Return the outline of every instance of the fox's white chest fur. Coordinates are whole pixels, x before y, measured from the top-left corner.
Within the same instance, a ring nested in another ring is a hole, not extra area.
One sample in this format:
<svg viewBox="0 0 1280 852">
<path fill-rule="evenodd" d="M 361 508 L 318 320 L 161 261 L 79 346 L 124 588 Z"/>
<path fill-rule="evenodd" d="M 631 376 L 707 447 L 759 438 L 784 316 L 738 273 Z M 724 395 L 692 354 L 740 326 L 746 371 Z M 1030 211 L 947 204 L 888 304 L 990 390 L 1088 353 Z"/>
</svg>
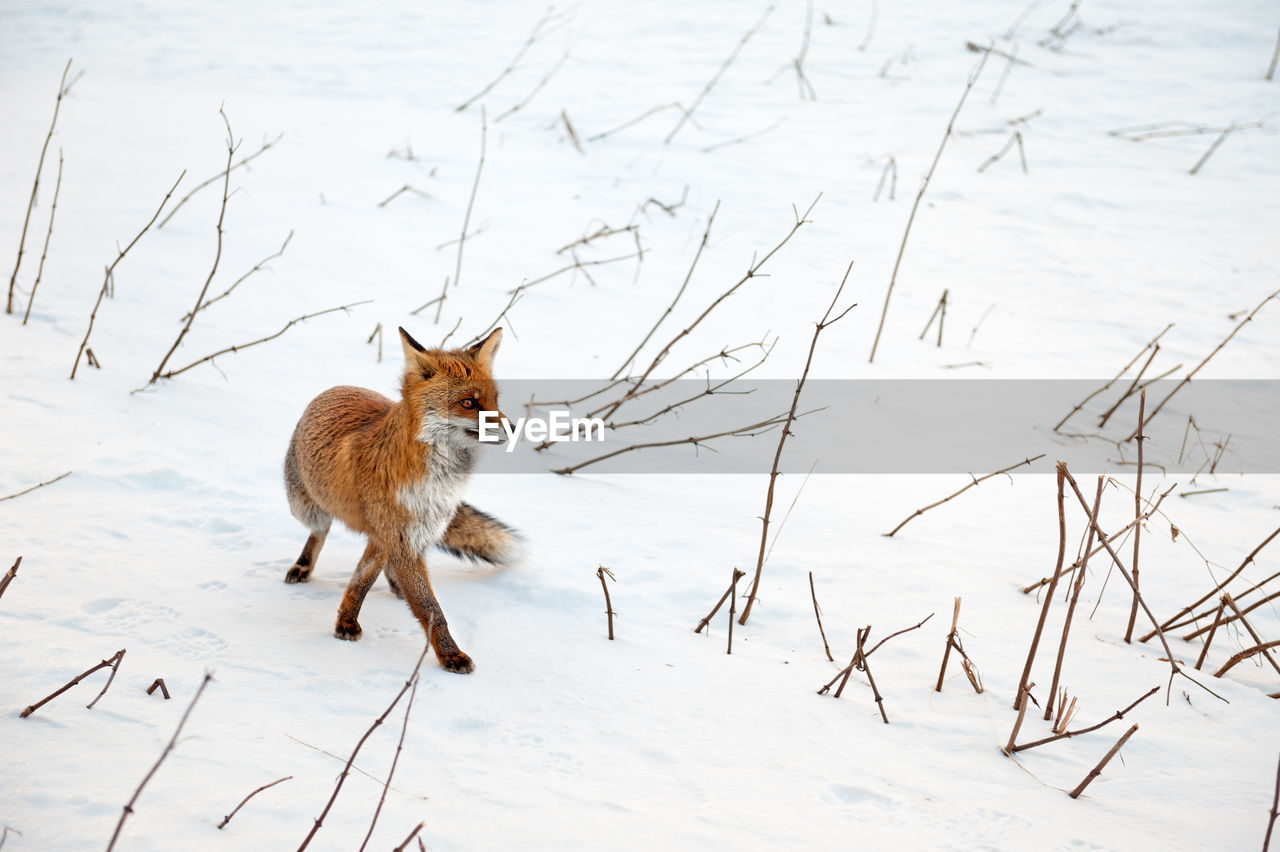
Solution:
<svg viewBox="0 0 1280 852">
<path fill-rule="evenodd" d="M 397 495 L 397 501 L 413 516 L 406 530 L 407 541 L 414 553 L 423 555 L 441 540 L 461 501 L 465 484 L 474 466 L 474 455 L 471 447 L 459 445 L 441 435 L 432 435 L 429 428 L 424 427 L 422 433 L 431 449 L 423 477 L 401 488 Z"/>
</svg>

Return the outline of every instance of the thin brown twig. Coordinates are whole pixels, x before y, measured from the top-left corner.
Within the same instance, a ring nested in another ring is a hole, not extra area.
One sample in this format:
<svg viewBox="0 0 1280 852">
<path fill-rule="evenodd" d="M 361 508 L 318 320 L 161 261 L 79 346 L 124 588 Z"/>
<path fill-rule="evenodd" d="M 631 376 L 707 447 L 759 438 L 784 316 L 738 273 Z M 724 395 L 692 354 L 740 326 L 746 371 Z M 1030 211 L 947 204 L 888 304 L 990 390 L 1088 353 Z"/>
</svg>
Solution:
<svg viewBox="0 0 1280 852">
<path fill-rule="evenodd" d="M 383 713 L 374 721 L 357 743 L 349 757 L 330 797 L 311 829 L 299 847 L 298 852 L 305 850 L 318 831 L 337 798 L 358 753 L 366 741 L 385 720 L 404 695 L 416 681 L 422 663 L 430 649 L 434 623 L 429 622 L 427 632 L 428 641 L 404 685 Z"/>
<path fill-rule="evenodd" d="M 126 653 L 126 649 L 121 649 L 112 657 L 111 673 L 108 678 L 102 689 L 98 694 L 86 707 L 86 709 L 92 709 L 108 690 L 114 679 L 119 669 L 121 663 Z"/>
<path fill-rule="evenodd" d="M 1087 555 L 1092 547 L 1103 490 L 1104 476 L 1098 476 L 1095 499 L 1090 515 L 1090 524 L 1084 551 L 1086 555 L 1077 569 L 1072 587 L 1066 615 L 1064 619 L 1062 634 L 1047 698 L 1045 704 L 1044 720 L 1051 719 L 1058 688 L 1060 676 L 1073 617 L 1087 574 Z"/>
<path fill-rule="evenodd" d="M 781 457 L 795 417 L 803 388 L 808 376 L 820 334 L 827 327 L 836 323 L 858 305 L 855 301 L 838 314 L 832 315 L 841 296 L 854 262 L 850 261 L 831 302 L 821 318 L 816 324 L 803 371 L 797 383 L 788 415 L 781 431 L 770 474 L 762 520 L 761 538 L 755 570 L 750 590 L 739 623 L 745 625 L 755 601 L 758 591 L 765 559 L 769 523 Z"/>
<path fill-rule="evenodd" d="M 198 295 L 195 305 L 186 318 L 185 324 L 153 373 L 148 384 L 154 384 L 160 377 L 166 365 L 189 331 L 202 304 L 219 265 L 223 247 L 223 225 L 229 193 L 229 180 L 231 163 L 237 146 L 226 114 L 220 106 L 219 113 L 222 117 L 227 131 L 227 168 L 225 172 L 224 187 L 216 229 L 217 236 L 215 257 L 207 278 Z"/>
<path fill-rule="evenodd" d="M 41 257 L 38 265 L 37 274 L 32 286 L 22 324 L 26 325 L 29 318 L 37 288 L 42 279 L 43 270 L 52 234 L 63 171 L 63 153 L 60 147 L 59 152 L 59 165 L 46 236 L 43 246 Z"/>
<path fill-rule="evenodd" d="M 736 586 L 739 579 L 744 574 L 735 567 L 733 570 L 729 593 L 729 600 L 730 606 L 728 616 L 727 646 L 726 655 L 732 655 L 733 628 L 736 611 Z"/>
<path fill-rule="evenodd" d="M 1126 373 L 1148 350 L 1157 345 L 1160 338 L 1172 328 L 1174 324 L 1170 322 L 1165 328 L 1143 347 L 1123 369 L 1104 385 L 1091 393 L 1078 403 L 1054 426 L 1053 431 L 1057 432 L 1073 415 L 1079 411 L 1092 399 L 1108 389 Z"/>
<path fill-rule="evenodd" d="M 943 499 L 918 509 L 906 518 L 888 533 L 882 534 L 886 537 L 891 537 L 909 522 L 929 510 L 945 503 L 984 481 L 998 475 L 1005 474 L 1012 470 L 1024 465 L 1028 465 L 1044 457 L 1043 453 L 1034 457 L 1026 458 L 1022 461 L 997 471 L 978 477 L 971 477 L 971 481 L 962 488 Z"/>
<path fill-rule="evenodd" d="M 142 779 L 129 801 L 124 805 L 122 813 L 109 842 L 106 852 L 110 852 L 114 848 L 126 820 L 134 811 L 134 807 L 144 788 L 158 770 L 163 761 L 173 749 L 186 722 L 208 683 L 212 680 L 212 675 L 206 673 L 200 685 L 182 716 L 176 729 L 158 759 Z"/>
<path fill-rule="evenodd" d="M 1258 545 L 1245 558 L 1240 565 L 1223 580 L 1215 584 L 1213 589 L 1191 604 L 1185 607 L 1176 614 L 1160 625 L 1160 629 L 1168 630 L 1181 625 L 1175 624 L 1178 620 L 1191 613 L 1215 595 L 1219 593 L 1247 567 L 1266 546 L 1280 535 L 1280 527 L 1276 528 Z M 1145 642 L 1155 635 L 1155 630 L 1139 638 L 1141 642 Z"/>
<path fill-rule="evenodd" d="M 1072 731 L 1068 731 L 1028 743 L 1014 746 L 1010 750 L 1014 752 L 1026 750 L 1060 740 L 1077 736 L 1095 731 L 1115 721 L 1122 719 L 1139 704 L 1159 691 L 1161 687 L 1157 685 L 1126 707 L 1101 722 L 1091 726 Z"/>
<path fill-rule="evenodd" d="M 1187 674 L 1178 663 L 1157 620 L 1146 603 L 1121 559 L 1110 545 L 1105 535 L 1097 525 L 1096 520 L 1091 519 L 1090 524 L 1095 530 L 1117 569 L 1133 591 L 1141 607 L 1156 629 L 1156 635 L 1159 639 L 1171 668 L 1171 680 L 1174 675 L 1180 675 L 1221 700 L 1226 700 Z M 1065 462 L 1059 462 L 1059 468 L 1063 471 L 1067 481 L 1082 507 L 1087 510 L 1088 504 L 1071 474 L 1067 471 Z"/>
<path fill-rule="evenodd" d="M 791 238 L 803 225 L 809 222 L 808 216 L 821 198 L 820 193 L 803 214 L 796 215 L 794 224 L 781 241 L 762 257 L 752 263 L 745 274 L 735 283 L 717 297 L 696 319 L 677 334 L 661 349 L 641 375 L 633 383 L 636 388 L 640 388 L 678 342 L 688 335 L 718 306 L 748 281 L 760 275 L 759 271 Z M 602 416 L 606 418 L 612 416 L 626 400 L 625 396 L 613 404 Z"/>
<path fill-rule="evenodd" d="M 765 10 L 760 19 L 744 34 L 723 63 L 700 92 L 687 110 L 682 110 L 681 118 L 664 140 L 664 144 L 669 144 L 686 122 L 690 120 L 700 104 L 736 58 L 738 54 L 748 41 L 763 25 L 775 7 L 771 3 Z"/>
<path fill-rule="evenodd" d="M 681 378 L 714 361 L 719 360 L 726 365 L 728 361 L 741 362 L 735 355 L 744 350 L 754 347 L 765 349 L 765 340 L 730 347 L 723 347 L 719 352 L 701 359 L 666 379 L 641 386 L 637 383 L 638 379 L 625 377 L 614 380 L 609 384 L 577 400 L 558 403 L 537 403 L 544 405 L 558 404 L 567 406 L 576 404 L 599 395 L 622 384 L 632 384 L 620 397 L 603 404 L 587 414 L 587 417 L 596 417 L 618 405 L 628 401 L 637 399 L 672 384 Z"/>
<path fill-rule="evenodd" d="M 1227 336 L 1224 340 L 1220 343 L 1194 368 L 1173 388 L 1126 440 L 1131 440 L 1136 437 L 1143 425 L 1150 422 L 1179 390 L 1191 382 L 1196 373 L 1202 368 L 1269 302 L 1280 296 L 1280 290 L 1276 290 L 1264 298 Z"/>
<path fill-rule="evenodd" d="M 294 234 L 292 229 L 284 240 L 280 248 L 275 252 L 259 261 L 252 268 L 237 279 L 222 293 L 202 303 L 197 310 L 201 311 L 205 310 L 213 304 L 230 295 L 240 284 L 259 271 L 270 261 L 283 255 Z M 189 319 L 192 314 L 186 313 L 180 320 L 185 321 Z"/>
<path fill-rule="evenodd" d="M 606 576 L 616 582 L 616 578 L 611 570 L 600 564 L 597 571 L 597 575 L 601 583 L 606 603 L 606 610 L 608 626 L 608 638 L 610 641 L 614 640 L 613 619 L 615 614 L 611 606 L 611 601 L 606 580 Z"/>
<path fill-rule="evenodd" d="M 0 597 L 3 597 L 4 592 L 15 578 L 23 557 L 21 556 L 16 558 L 15 562 L 0 581 Z"/>
<path fill-rule="evenodd" d="M 221 179 L 225 180 L 227 176 L 223 170 L 193 188 L 190 192 L 177 202 L 167 216 L 162 219 L 156 227 L 160 229 L 177 213 L 179 209 L 199 191 Z M 243 167 L 278 143 L 283 136 L 282 132 L 272 140 L 263 143 L 257 151 L 244 157 L 230 168 L 231 172 Z"/>
<path fill-rule="evenodd" d="M 468 227 L 486 156 L 487 125 L 486 110 L 482 104 L 481 111 L 482 125 L 481 129 L 480 152 L 476 171 L 458 242 L 454 275 L 452 281 L 455 290 L 460 282 L 460 274 Z M 450 281 L 446 278 L 436 310 L 434 322 L 438 324 L 445 299 L 446 299 Z"/>
<path fill-rule="evenodd" d="M 1063 575 L 1066 548 L 1065 493 L 1065 468 L 1060 465 L 1057 469 L 1057 503 L 1059 523 L 1059 546 L 1055 570 L 1048 583 L 1049 588 L 1042 604 L 1041 612 L 1030 644 L 1027 658 L 1019 682 L 1013 705 L 1014 709 L 1025 710 L 1023 695 L 1029 688 L 1028 683 L 1040 640 L 1057 585 L 1058 578 Z M 1014 742 L 1011 736 L 1010 749 Z"/>
<path fill-rule="evenodd" d="M 36 199 L 44 161 L 50 141 L 55 129 L 61 102 L 67 90 L 66 77 L 73 62 L 69 58 L 61 77 L 51 124 L 43 144 L 23 225 L 16 259 L 9 283 L 5 313 L 12 314 L 16 280 L 22 260 L 29 223 Z M 60 161 L 59 180 L 61 173 L 61 153 Z M 52 228 L 52 216 L 49 227 Z"/>
<path fill-rule="evenodd" d="M 114 677 L 114 667 L 125 652 L 122 650 L 100 662 L 77 676 L 49 695 L 34 704 L 27 707 L 20 713 L 20 717 L 26 718 L 50 701 L 74 687 L 87 677 L 104 668 L 112 667 Z"/>
<path fill-rule="evenodd" d="M 248 801 L 259 793 L 263 791 L 293 778 L 293 776 L 286 776 L 262 786 L 254 790 L 242 799 L 216 826 L 219 830 L 223 829 L 235 815 Z"/>
<path fill-rule="evenodd" d="M 529 93 L 520 101 L 514 104 L 495 118 L 495 124 L 525 108 L 550 81 L 570 57 L 567 47 L 560 58 L 543 76 Z"/>
<path fill-rule="evenodd" d="M 403 852 L 419 833 L 425 825 L 425 821 L 420 821 L 401 844 L 391 851 L 394 852 Z M 422 844 L 421 838 L 418 838 L 418 843 L 421 848 Z"/>
<path fill-rule="evenodd" d="M 585 272 L 586 267 L 605 265 L 627 260 L 637 257 L 639 253 L 634 252 L 625 255 L 602 259 L 581 261 L 575 258 L 575 262 L 565 266 L 531 281 L 526 281 L 506 292 L 511 295 L 517 295 L 539 284 L 570 271 L 576 270 Z"/>
<path fill-rule="evenodd" d="M 199 365 L 212 360 L 224 354 L 233 353 L 273 340 L 283 335 L 290 328 L 299 323 L 320 316 L 339 311 L 349 312 L 351 308 L 370 303 L 374 300 L 364 300 L 359 302 L 339 306 L 308 314 L 292 319 L 282 328 L 273 334 L 247 343 L 230 346 L 199 359 L 181 368 L 168 371 L 158 377 L 164 379 L 171 379 Z"/>
<path fill-rule="evenodd" d="M 1111 542 L 1123 541 L 1123 537 L 1132 530 L 1136 524 L 1145 521 L 1159 511 L 1159 506 L 1163 501 L 1176 487 L 1176 483 L 1158 497 L 1138 519 L 1132 520 L 1112 534 L 1107 540 Z M 1046 577 L 1021 589 L 1022 593 L 1028 594 L 1050 583 L 1051 578 Z M 1086 557 L 1082 554 L 1077 560 L 1067 567 L 1059 569 L 1058 577 L 1073 572 Z M 1103 545 L 1099 543 L 1094 549 L 1087 554 L 1090 558 L 1098 553 L 1103 549 Z M 1150 636 L 1139 640 L 1146 641 Z M 1113 478 L 1112 483 L 1118 484 Z"/>
<path fill-rule="evenodd" d="M 951 627 L 947 637 L 946 644 L 938 678 L 935 688 L 935 692 L 941 692 L 949 659 L 958 625 L 958 619 L 961 607 L 961 597 L 957 596 L 954 600 L 953 619 Z"/>
<path fill-rule="evenodd" d="M 17 498 L 40 488 L 57 482 L 70 475 L 73 471 L 68 471 L 60 475 L 49 480 L 44 481 L 17 492 L 0 498 L 0 502 Z"/>
<path fill-rule="evenodd" d="M 924 178 L 909 215 L 892 273 L 870 355 L 869 362 L 873 363 L 880 339 L 899 268 L 901 263 L 914 219 L 948 140 L 952 135 L 955 122 L 966 99 L 981 73 L 990 55 L 990 48 L 983 51 L 982 57 L 974 71 L 970 74 L 965 87 L 948 123 L 941 142 L 931 165 Z"/>
<path fill-rule="evenodd" d="M 824 647 L 824 650 L 829 661 L 834 662 L 821 620 L 820 609 L 816 597 L 816 592 L 814 585 L 813 572 L 809 570 L 808 575 L 815 615 Z"/>
<path fill-rule="evenodd" d="M 1196 175 L 1215 151 L 1224 143 L 1229 135 L 1237 129 L 1236 124 L 1231 124 L 1215 140 L 1212 144 L 1189 171 L 1189 175 Z"/>
<path fill-rule="evenodd" d="M 501 72 L 478 92 L 455 108 L 455 112 L 462 112 L 479 99 L 483 97 L 514 71 L 516 67 L 527 52 L 536 41 L 553 31 L 559 24 L 548 29 L 543 29 L 556 18 L 554 6 L 549 6 L 545 14 L 536 24 L 513 58 Z"/>
<path fill-rule="evenodd" d="M 378 804 L 373 815 L 369 829 L 358 851 L 363 852 L 371 837 L 384 804 L 403 746 L 410 714 L 416 694 L 416 690 L 419 682 L 419 676 L 415 673 L 412 679 L 412 685 L 402 723 L 402 727 L 394 756 L 381 792 Z"/>
<path fill-rule="evenodd" d="M 678 102 L 671 102 L 658 105 L 647 110 L 635 118 L 631 119 L 624 123 L 609 130 L 588 137 L 587 142 L 593 142 L 602 139 L 626 129 L 663 110 L 674 108 L 684 111 L 683 105 Z"/>
<path fill-rule="evenodd" d="M 1095 767 L 1069 795 L 1073 799 L 1077 798 L 1084 790 L 1102 771 L 1108 763 L 1134 733 L 1138 731 L 1139 727 L 1136 723 L 1122 736 Z"/>
<path fill-rule="evenodd" d="M 1278 817 L 1280 817 L 1280 768 L 1278 768 L 1275 792 L 1267 830 L 1264 839 L 1264 843 L 1262 852 L 1268 852 L 1271 836 Z M 1277 41 L 1277 57 L 1280 57 L 1280 40 Z M 1274 70 L 1275 64 L 1275 60 L 1273 57 L 1272 68 Z M 1270 79 L 1270 73 L 1267 78 Z"/>
<path fill-rule="evenodd" d="M 1246 615 L 1256 609 L 1279 598 L 1280 598 L 1280 590 L 1257 601 L 1241 610 L 1241 614 Z M 1189 641 L 1203 634 L 1211 629 L 1210 627 L 1201 627 L 1184 636 L 1184 640 Z M 1226 625 L 1238 620 L 1240 616 L 1232 615 L 1225 619 L 1221 624 Z M 1228 595 L 1238 605 L 1239 601 L 1236 597 Z"/>
<path fill-rule="evenodd" d="M 88 343 L 101 302 L 113 285 L 114 269 L 130 250 L 150 228 L 162 211 L 186 173 L 185 168 L 162 200 L 161 204 L 151 218 L 125 248 L 119 251 L 116 257 L 105 269 L 104 279 L 93 308 L 90 315 L 88 327 L 81 343 L 69 379 L 74 380 L 81 358 L 85 353 Z"/>
<path fill-rule="evenodd" d="M 700 633 L 709 623 L 729 597 L 733 594 L 736 582 L 741 577 L 746 573 L 734 568 L 733 581 L 709 613 L 699 621 L 693 632 Z"/>
<path fill-rule="evenodd" d="M 1197 670 L 1201 669 L 1217 630 L 1221 622 L 1222 616 L 1226 606 L 1226 600 L 1228 595 L 1224 594 L 1216 611 L 1215 617 L 1201 651 L 1194 666 Z"/>
<path fill-rule="evenodd" d="M 156 678 L 146 691 L 148 695 L 153 694 L 158 688 L 165 700 L 170 700 L 171 696 L 163 679 L 164 678 Z"/>
<path fill-rule="evenodd" d="M 1138 458 L 1137 477 L 1134 495 L 1134 516 L 1137 521 L 1142 513 L 1141 487 L 1143 470 L 1143 451 L 1145 439 L 1140 425 L 1137 437 L 1138 445 Z M 1139 585 L 1139 550 L 1142 525 L 1139 521 L 1134 527 L 1132 567 L 1134 585 Z M 1126 643 L 1130 644 L 1136 620 L 1138 608 L 1137 593 L 1135 589 L 1124 639 Z M 1144 420 L 1147 390 L 1143 389 L 1140 394 L 1139 409 L 1139 424 Z"/>
</svg>

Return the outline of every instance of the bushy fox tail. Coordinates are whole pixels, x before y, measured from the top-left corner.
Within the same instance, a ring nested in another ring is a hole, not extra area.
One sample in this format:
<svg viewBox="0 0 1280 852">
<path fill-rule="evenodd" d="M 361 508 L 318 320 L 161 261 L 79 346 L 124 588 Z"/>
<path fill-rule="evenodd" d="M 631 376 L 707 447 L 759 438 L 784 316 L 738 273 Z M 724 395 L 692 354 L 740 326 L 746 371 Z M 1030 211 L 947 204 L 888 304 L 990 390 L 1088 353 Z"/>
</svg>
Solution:
<svg viewBox="0 0 1280 852">
<path fill-rule="evenodd" d="M 510 565 L 520 561 L 523 554 L 523 539 L 514 529 L 465 502 L 461 502 L 438 547 L 452 555 L 500 565 Z"/>
</svg>

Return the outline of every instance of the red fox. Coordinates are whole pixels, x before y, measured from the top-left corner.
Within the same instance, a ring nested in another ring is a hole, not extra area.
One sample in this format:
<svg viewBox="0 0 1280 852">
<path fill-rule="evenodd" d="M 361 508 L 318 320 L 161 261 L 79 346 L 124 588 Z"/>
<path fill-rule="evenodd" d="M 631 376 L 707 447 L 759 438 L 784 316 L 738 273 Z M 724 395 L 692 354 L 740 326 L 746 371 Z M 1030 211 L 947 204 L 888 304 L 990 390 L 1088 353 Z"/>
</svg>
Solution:
<svg viewBox="0 0 1280 852">
<path fill-rule="evenodd" d="M 404 598 L 426 632 L 443 669 L 470 674 L 475 664 L 454 642 L 430 583 L 424 556 L 430 547 L 496 564 L 511 564 L 519 552 L 520 538 L 514 530 L 460 500 L 479 445 L 478 419 L 482 411 L 495 412 L 502 422 L 491 366 L 501 340 L 501 327 L 475 346 L 460 350 L 426 349 L 400 327 L 405 366 L 399 403 L 364 388 L 341 386 L 324 391 L 311 402 L 297 424 L 284 461 L 284 476 L 291 512 L 310 532 L 300 555 L 285 577 L 287 583 L 308 582 L 334 517 L 369 539 L 342 599 L 335 626 L 335 637 L 355 641 L 362 634 L 357 618 L 367 592 L 382 569 L 395 595 Z"/>
</svg>

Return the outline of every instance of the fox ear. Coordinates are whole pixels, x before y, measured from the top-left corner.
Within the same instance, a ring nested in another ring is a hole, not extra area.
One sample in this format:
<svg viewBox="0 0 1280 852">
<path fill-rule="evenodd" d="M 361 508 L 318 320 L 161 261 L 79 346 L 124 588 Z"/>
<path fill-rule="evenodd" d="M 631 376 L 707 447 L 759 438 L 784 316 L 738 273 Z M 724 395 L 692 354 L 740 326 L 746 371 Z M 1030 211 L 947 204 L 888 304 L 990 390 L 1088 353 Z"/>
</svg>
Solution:
<svg viewBox="0 0 1280 852">
<path fill-rule="evenodd" d="M 469 348 L 467 352 L 487 368 L 491 368 L 495 356 L 500 346 L 503 328 L 498 327 L 481 342 Z"/>
<path fill-rule="evenodd" d="M 410 335 L 403 327 L 398 327 L 406 362 L 411 362 L 415 360 L 415 353 L 425 353 L 427 350 Z"/>
</svg>

